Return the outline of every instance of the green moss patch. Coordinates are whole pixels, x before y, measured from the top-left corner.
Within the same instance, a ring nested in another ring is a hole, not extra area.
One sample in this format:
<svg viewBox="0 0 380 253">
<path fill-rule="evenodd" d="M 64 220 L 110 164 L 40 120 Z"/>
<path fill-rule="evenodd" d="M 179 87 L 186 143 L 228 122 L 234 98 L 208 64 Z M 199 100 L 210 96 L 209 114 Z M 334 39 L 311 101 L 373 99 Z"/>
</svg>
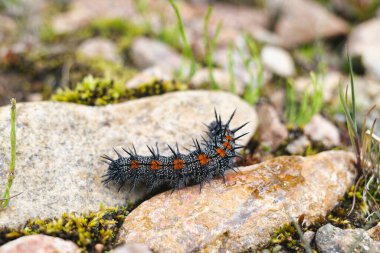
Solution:
<svg viewBox="0 0 380 253">
<path fill-rule="evenodd" d="M 125 84 L 106 78 L 95 78 L 91 75 L 84 78 L 83 81 L 77 84 L 74 89 L 59 89 L 56 94 L 52 96 L 52 100 L 56 101 L 78 103 L 76 104 L 94 105 L 98 106 L 116 103 L 137 98 L 155 95 L 159 95 L 168 92 L 188 89 L 187 85 L 176 81 L 164 81 L 155 79 L 150 82 L 141 84 L 135 88 L 125 88 Z"/>
<path fill-rule="evenodd" d="M 16 229 L 11 229 L 7 228 L 0 231 L 0 245 L 26 235 L 43 234 L 72 241 L 78 245 L 84 252 L 95 252 L 94 248 L 96 244 L 103 244 L 106 250 L 111 248 L 112 244 L 115 240 L 117 233 L 125 218 L 128 215 L 130 208 L 124 207 L 111 207 L 105 208 L 101 206 L 98 212 L 89 211 L 88 213 L 79 214 L 75 213 L 64 213 L 60 218 L 46 219 L 33 219 L 28 221 L 23 227 Z"/>
</svg>

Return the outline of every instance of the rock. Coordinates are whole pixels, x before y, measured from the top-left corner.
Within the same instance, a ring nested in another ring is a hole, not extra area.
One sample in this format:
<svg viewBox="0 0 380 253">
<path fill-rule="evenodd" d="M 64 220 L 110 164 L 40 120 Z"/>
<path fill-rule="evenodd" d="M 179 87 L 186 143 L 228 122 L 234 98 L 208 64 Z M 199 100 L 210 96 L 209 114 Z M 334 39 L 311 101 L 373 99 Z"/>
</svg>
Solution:
<svg viewBox="0 0 380 253">
<path fill-rule="evenodd" d="M 31 235 L 27 236 L 23 236 L 0 247 L 0 253 L 23 253 L 28 252 L 49 253 L 53 253 L 57 252 L 64 253 L 80 253 L 81 251 L 77 245 L 73 242 L 50 236 L 44 235 Z"/>
<path fill-rule="evenodd" d="M 303 242 L 310 246 L 315 236 L 315 232 L 311 231 L 307 231 L 303 234 L 302 238 Z"/>
<path fill-rule="evenodd" d="M 324 215 L 335 206 L 354 180 L 354 154 L 342 151 L 327 151 L 314 156 L 304 157 L 280 157 L 247 167 L 240 167 L 238 173 L 228 173 L 226 184 L 220 179 L 213 180 L 199 191 L 199 186 L 188 187 L 174 192 L 169 191 L 155 196 L 141 204 L 127 216 L 120 232 L 119 241 L 127 243 L 144 243 L 155 252 L 217 252 L 221 250 L 225 252 L 232 252 L 255 251 L 269 242 L 272 234 L 275 229 L 303 215 L 305 223 L 309 224 Z"/>
<path fill-rule="evenodd" d="M 262 32 L 269 24 L 269 16 L 266 10 L 248 6 L 235 5 L 221 2 L 213 2 L 213 11 L 209 20 L 209 30 L 208 35 L 212 38 L 214 37 L 218 24 L 221 23 L 222 27 L 219 34 L 217 42 L 217 47 L 226 47 L 239 36 L 244 33 L 247 33 L 256 38 L 256 34 L 263 38 Z M 189 4 L 185 1 L 180 4 L 180 10 L 189 42 L 195 50 L 197 55 L 203 51 L 204 53 L 204 17 L 206 16 L 209 3 L 197 4 Z M 174 14 L 172 10 L 168 10 L 167 16 Z M 171 23 L 175 22 L 174 18 Z"/>
<path fill-rule="evenodd" d="M 97 0 L 78 0 L 71 2 L 69 7 L 69 11 L 54 16 L 52 20 L 52 27 L 54 31 L 58 34 L 70 33 L 89 25 L 92 21 L 96 19 L 119 18 L 128 18 L 134 20 L 139 18 L 138 11 L 136 11 L 134 2 L 131 0 L 116 0 L 111 2 L 107 1 Z"/>
<path fill-rule="evenodd" d="M 380 17 L 377 17 L 362 23 L 354 28 L 349 36 L 348 41 L 349 54 L 352 56 L 361 56 L 363 65 L 365 66 L 367 72 L 374 77 L 380 81 L 380 67 L 378 63 L 380 60 L 380 50 L 379 46 L 380 34 Z"/>
<path fill-rule="evenodd" d="M 372 106 L 377 105 L 367 119 L 367 128 L 370 129 L 374 120 L 380 116 L 380 96 L 377 94 L 380 94 L 380 82 L 370 78 L 363 78 L 357 77 L 354 79 L 355 85 L 355 96 L 357 108 L 363 112 L 367 112 Z M 363 113 L 357 115 L 357 122 L 363 122 L 366 115 L 367 114 Z M 380 124 L 376 124 L 374 132 L 376 133 L 380 133 Z M 349 86 L 348 93 L 349 101 L 351 101 L 351 90 Z"/>
<path fill-rule="evenodd" d="M 329 12 L 321 5 L 314 1 L 308 0 L 291 0 L 285 1 L 271 0 L 267 2 L 269 8 L 273 13 L 274 16 L 278 15 L 278 20 L 275 26 L 275 31 L 281 41 L 282 46 L 286 48 L 293 48 L 300 44 L 308 43 L 323 38 L 347 34 L 349 29 L 348 25 L 345 21 Z"/>
<path fill-rule="evenodd" d="M 21 103 L 17 104 L 17 151 L 15 177 L 12 188 L 12 194 L 22 193 L 10 201 L 10 205 L 0 213 L 0 227 L 23 225 L 27 219 L 35 217 L 47 218 L 58 216 L 65 212 L 84 212 L 98 209 L 100 202 L 105 206 L 122 205 L 142 196 L 129 195 L 125 191 L 117 192 L 116 187 L 105 187 L 101 182 L 101 176 L 106 172 L 107 166 L 101 162 L 100 156 L 104 154 L 116 157 L 111 148 L 130 147 L 133 143 L 139 153 L 149 155 L 146 144 L 154 146 L 157 141 L 163 154 L 170 154 L 166 144 L 174 144 L 178 140 L 180 147 L 190 147 L 192 141 L 191 137 L 200 138 L 205 128 L 202 122 L 208 123 L 213 120 L 214 106 L 225 121 L 236 107 L 237 111 L 231 127 L 238 126 L 248 121 L 251 123 L 244 129 L 251 133 L 242 139 L 241 145 L 246 144 L 254 133 L 257 125 L 257 117 L 254 109 L 240 98 L 229 93 L 221 92 L 189 91 L 170 93 L 103 107 L 91 107 L 66 103 L 47 102 Z M 5 184 L 10 158 L 10 144 L 9 140 L 10 126 L 10 106 L 0 108 L 0 186 Z"/>
<path fill-rule="evenodd" d="M 191 87 L 195 89 L 208 88 L 212 87 L 211 86 L 211 82 L 209 72 L 210 71 L 206 68 L 202 68 L 204 69 L 197 70 L 191 81 Z M 214 68 L 213 71 L 214 79 L 218 85 L 220 90 L 229 91 L 231 90 L 231 77 L 228 71 L 222 69 Z M 246 84 L 245 86 L 241 81 L 242 80 L 236 80 L 236 77 L 234 81 L 234 82 L 236 90 L 236 94 L 241 95 L 242 95 L 245 89 Z"/>
<path fill-rule="evenodd" d="M 282 49 L 282 48 L 270 46 L 266 46 L 262 49 L 261 53 L 261 57 L 263 65 L 270 71 L 278 75 L 283 77 L 287 77 L 294 76 L 295 74 L 295 66 L 293 60 L 291 56 L 287 51 Z"/>
<path fill-rule="evenodd" d="M 255 8 L 248 6 L 235 5 L 224 3 L 215 3 L 213 8 L 213 12 L 210 18 L 210 27 L 216 27 L 219 22 L 222 22 L 223 24 L 220 35 L 220 44 L 226 46 L 238 35 L 242 32 L 246 32 L 254 36 L 261 30 L 269 25 L 269 16 L 266 10 Z M 203 18 L 206 13 L 207 7 L 209 5 L 203 5 L 204 13 Z"/>
<path fill-rule="evenodd" d="M 85 57 L 92 58 L 102 58 L 106 60 L 118 63 L 122 63 L 122 60 L 118 52 L 117 46 L 111 41 L 107 39 L 101 38 L 92 38 L 86 40 L 80 44 L 77 50 L 77 53 Z"/>
<path fill-rule="evenodd" d="M 311 145 L 311 143 L 309 139 L 304 135 L 301 136 L 287 145 L 286 150 L 288 152 L 293 155 L 299 154 L 303 154 L 307 147 Z"/>
<path fill-rule="evenodd" d="M 279 115 L 281 115 L 283 113 L 283 109 L 285 105 L 285 97 L 286 99 L 285 89 L 279 89 L 278 87 L 274 86 L 267 86 L 269 91 L 268 92 L 267 94 L 270 94 L 268 98 L 270 103 L 274 107 L 278 114 Z"/>
<path fill-rule="evenodd" d="M 356 101 L 358 108 L 363 108 L 361 109 L 365 111 L 367 110 L 376 103 L 376 102 L 379 98 L 380 90 L 380 82 L 370 78 L 356 78 L 354 79 L 355 85 L 355 95 Z M 351 97 L 350 92 L 351 94 L 351 90 L 349 87 L 349 98 Z"/>
<path fill-rule="evenodd" d="M 270 147 L 271 150 L 275 150 L 281 143 L 287 139 L 288 135 L 288 131 L 286 127 L 282 124 L 278 115 L 275 109 L 271 105 L 267 104 L 262 104 L 257 107 L 258 116 L 260 120 L 258 130 L 260 145 L 264 147 Z"/>
<path fill-rule="evenodd" d="M 367 231 L 368 235 L 374 240 L 380 242 L 380 223 L 377 224 L 377 225 L 368 230 Z"/>
<path fill-rule="evenodd" d="M 18 101 L 22 101 L 26 99 L 28 93 L 30 88 L 30 84 L 29 84 L 27 79 L 21 75 L 16 74 L 12 73 L 8 73 L 6 74 L 0 74 L 0 105 L 5 105 L 9 104 L 10 100 L 10 98 L 14 98 Z"/>
<path fill-rule="evenodd" d="M 74 9 L 68 12 L 59 14 L 52 18 L 52 27 L 53 31 L 57 34 L 62 34 L 69 33 L 73 32 L 90 24 L 91 20 L 93 20 L 92 12 L 83 8 L 74 8 Z"/>
<path fill-rule="evenodd" d="M 320 114 L 315 114 L 317 115 L 314 115 L 309 123 L 305 125 L 304 130 L 305 135 L 309 136 L 311 140 L 318 142 L 322 142 L 323 146 L 329 147 L 338 146 L 340 143 L 340 136 L 339 131 L 336 126 L 326 119 L 321 116 Z"/>
<path fill-rule="evenodd" d="M 140 84 L 147 83 L 148 83 L 154 79 L 162 80 L 165 81 L 169 81 L 173 80 L 173 78 L 170 73 L 166 71 L 159 66 L 153 66 L 155 67 L 150 67 L 142 71 L 135 75 L 132 79 L 128 80 L 125 84 L 126 88 L 137 88 Z"/>
<path fill-rule="evenodd" d="M 104 250 L 105 246 L 103 244 L 99 243 L 98 243 L 94 246 L 95 252 L 100 253 L 102 253 Z"/>
<path fill-rule="evenodd" d="M 17 28 L 17 23 L 11 18 L 5 15 L 1 14 L 0 15 L 0 23 L 2 24 L 0 27 L 0 46 L 3 44 L 5 44 L 5 42 L 10 40 L 11 37 L 15 35 L 15 32 Z"/>
<path fill-rule="evenodd" d="M 159 66 L 163 69 L 173 71 L 179 69 L 183 65 L 183 61 L 182 56 L 173 49 L 166 44 L 157 40 L 144 37 L 140 37 L 135 39 L 131 46 L 130 52 L 132 60 L 138 68 L 143 69 L 154 66 Z"/>
<path fill-rule="evenodd" d="M 373 241 L 366 232 L 365 230 L 361 229 L 345 229 L 345 230 L 335 227 L 331 224 L 327 224 L 317 230 L 316 237 L 316 244 L 319 252 L 324 253 L 337 252 L 341 253 L 358 252 L 362 253 L 367 252 L 380 252 L 380 242 Z"/>
<path fill-rule="evenodd" d="M 153 253 L 149 248 L 149 247 L 143 244 L 133 243 L 132 244 L 128 244 L 120 246 L 110 251 L 112 252 L 109 253 Z"/>
<path fill-rule="evenodd" d="M 31 93 L 27 95 L 26 100 L 26 101 L 31 102 L 35 102 L 44 100 L 43 99 L 43 97 L 41 93 L 35 92 L 36 93 Z"/>
</svg>

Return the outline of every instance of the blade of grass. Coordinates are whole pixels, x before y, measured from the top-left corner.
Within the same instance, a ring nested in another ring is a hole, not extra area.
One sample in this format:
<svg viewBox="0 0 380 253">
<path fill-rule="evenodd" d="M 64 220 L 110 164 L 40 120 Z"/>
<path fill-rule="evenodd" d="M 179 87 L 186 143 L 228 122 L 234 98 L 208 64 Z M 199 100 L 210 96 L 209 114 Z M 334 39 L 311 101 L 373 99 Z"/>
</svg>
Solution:
<svg viewBox="0 0 380 253">
<path fill-rule="evenodd" d="M 243 97 L 246 101 L 253 105 L 255 104 L 260 96 L 263 83 L 263 66 L 258 52 L 258 48 L 256 44 L 251 37 L 247 34 L 244 35 L 245 42 L 249 50 L 249 55 L 243 52 L 242 48 L 237 48 L 240 56 L 243 60 L 244 66 L 246 70 L 249 75 L 250 80 L 245 92 L 244 91 Z M 257 68 L 256 79 L 251 66 L 251 62 L 253 62 Z"/>
<path fill-rule="evenodd" d="M 367 112 L 365 117 L 364 117 L 362 130 L 361 134 L 362 138 L 362 146 L 361 151 L 362 149 L 362 156 L 363 158 L 361 162 L 362 169 L 365 165 L 366 158 L 367 152 L 367 150 L 370 151 L 370 149 L 372 141 L 372 134 L 371 132 L 371 136 L 368 137 L 365 132 L 366 132 L 366 129 L 367 119 L 372 111 L 375 109 L 376 105 L 373 105 Z M 374 127 L 375 122 L 376 124 L 376 119 L 373 123 L 372 127 Z"/>
<path fill-rule="evenodd" d="M 14 177 L 15 162 L 16 152 L 16 131 L 15 127 L 16 115 L 16 101 L 13 97 L 11 100 L 11 130 L 10 134 L 11 148 L 11 157 L 10 166 L 8 174 L 8 178 L 4 195 L 3 196 L 4 201 L 2 201 L 2 208 L 6 208 L 8 206 L 10 198 L 10 192 Z"/>
<path fill-rule="evenodd" d="M 357 132 L 356 112 L 356 108 L 355 91 L 354 86 L 353 73 L 353 69 L 352 64 L 351 57 L 349 57 L 348 50 L 347 51 L 347 55 L 349 63 L 349 67 L 350 83 L 351 87 L 352 105 L 352 116 L 354 124 L 354 128 Z"/>
<path fill-rule="evenodd" d="M 230 77 L 230 92 L 234 94 L 236 94 L 235 76 L 234 72 L 234 68 L 233 51 L 233 44 L 231 43 L 229 44 L 228 53 L 228 69 Z"/>
<path fill-rule="evenodd" d="M 347 125 L 349 133 L 350 140 L 355 149 L 356 154 L 358 151 L 356 148 L 354 139 L 355 133 L 354 123 L 350 113 L 349 110 L 347 103 L 347 88 L 346 91 L 346 96 L 344 97 L 341 89 L 339 89 L 339 93 L 340 99 L 344 112 L 346 116 Z"/>
<path fill-rule="evenodd" d="M 207 13 L 204 19 L 203 33 L 204 37 L 204 42 L 206 51 L 205 56 L 208 69 L 209 77 L 211 85 L 211 88 L 215 90 L 220 88 L 219 87 L 219 86 L 215 80 L 213 70 L 214 69 L 213 62 L 213 53 L 215 49 L 219 35 L 221 30 L 222 24 L 221 22 L 218 23 L 214 37 L 215 38 L 210 40 L 209 31 L 209 23 L 210 19 L 213 9 L 213 5 L 209 5 Z"/>
<path fill-rule="evenodd" d="M 174 1 L 175 0 L 169 0 L 170 5 L 171 5 L 175 12 L 180 33 L 182 39 L 184 44 L 184 52 L 186 57 L 190 59 L 190 72 L 188 78 L 190 80 L 192 78 L 196 71 L 196 65 L 194 56 L 190 45 L 187 39 L 187 38 L 181 16 L 178 7 Z"/>
<path fill-rule="evenodd" d="M 286 85 L 286 109 L 286 116 L 289 122 L 291 123 L 295 123 L 296 119 L 296 95 L 294 87 L 294 82 L 292 79 L 288 79 Z"/>
</svg>

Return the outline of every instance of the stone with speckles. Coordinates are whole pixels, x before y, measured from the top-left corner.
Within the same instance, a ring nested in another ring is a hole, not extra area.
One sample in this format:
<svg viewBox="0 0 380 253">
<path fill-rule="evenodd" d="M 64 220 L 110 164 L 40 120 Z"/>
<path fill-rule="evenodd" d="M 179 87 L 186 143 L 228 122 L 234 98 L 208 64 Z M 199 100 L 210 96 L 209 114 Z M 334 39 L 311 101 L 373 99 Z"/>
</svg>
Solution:
<svg viewBox="0 0 380 253">
<path fill-rule="evenodd" d="M 193 91 L 185 91 L 150 97 L 103 107 L 92 107 L 67 103 L 47 102 L 21 103 L 17 104 L 17 120 L 16 124 L 17 140 L 17 151 L 15 177 L 11 191 L 11 195 L 22 193 L 10 201 L 10 205 L 0 213 L 0 227 L 22 225 L 27 219 L 36 217 L 49 218 L 60 215 L 65 212 L 85 212 L 89 210 L 97 210 L 102 202 L 106 206 L 120 205 L 142 196 L 131 195 L 126 191 L 117 192 L 117 188 L 111 185 L 106 187 L 101 183 L 101 176 L 107 171 L 107 165 L 101 162 L 100 155 L 105 154 L 116 158 L 113 147 L 120 151 L 122 147 L 130 147 L 133 143 L 141 155 L 149 155 L 146 144 L 154 146 L 157 141 L 162 154 L 170 154 L 166 144 L 174 145 L 177 140 L 181 147 L 190 147 L 193 138 L 200 138 L 206 128 L 202 123 L 208 123 L 214 119 L 214 106 L 224 120 L 228 119 L 233 110 L 237 109 L 236 115 L 231 124 L 234 128 L 248 121 L 251 123 L 244 129 L 251 134 L 243 137 L 240 143 L 245 145 L 254 133 L 257 125 L 257 118 L 254 108 L 238 97 L 227 92 Z M 9 141 L 10 125 L 10 107 L 0 107 L 0 185 L 5 185 L 10 158 L 10 145 Z"/>
<path fill-rule="evenodd" d="M 343 196 L 346 191 L 354 180 L 354 156 L 350 153 L 342 151 L 328 151 L 309 157 L 292 156 L 276 158 L 256 165 L 245 167 L 240 167 L 241 173 L 228 172 L 226 185 L 221 180 L 214 180 L 199 191 L 199 186 L 188 187 L 173 193 L 165 192 L 146 201 L 134 210 L 126 217 L 119 236 L 119 241 L 127 243 L 143 243 L 149 247 L 155 252 L 230 252 L 257 251 L 269 241 L 275 229 L 304 214 L 304 222 L 308 224 L 323 216 L 337 204 L 339 197 Z"/>
</svg>

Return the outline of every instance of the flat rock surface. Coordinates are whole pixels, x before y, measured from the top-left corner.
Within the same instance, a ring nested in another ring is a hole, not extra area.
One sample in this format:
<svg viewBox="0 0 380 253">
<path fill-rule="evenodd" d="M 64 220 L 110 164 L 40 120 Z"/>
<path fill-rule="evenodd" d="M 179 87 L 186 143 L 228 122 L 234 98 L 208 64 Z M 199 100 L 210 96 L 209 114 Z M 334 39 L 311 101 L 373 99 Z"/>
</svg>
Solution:
<svg viewBox="0 0 380 253">
<path fill-rule="evenodd" d="M 369 252 L 371 253 L 380 252 L 380 242 L 374 241 L 368 234 L 364 229 L 341 229 L 330 224 L 327 224 L 317 230 L 315 241 L 318 249 L 318 252 L 325 253 L 335 252 L 340 253 L 348 253 L 357 252 L 364 253 Z"/>
<path fill-rule="evenodd" d="M 256 165 L 245 167 L 240 167 L 241 173 L 228 173 L 226 185 L 221 180 L 214 180 L 200 191 L 198 185 L 180 190 L 173 193 L 165 192 L 146 201 L 125 218 L 118 241 L 128 243 L 142 243 L 148 246 L 155 252 L 240 252 L 248 250 L 254 251 L 269 242 L 273 230 L 304 214 L 306 224 L 324 215 L 336 205 L 339 197 L 343 195 L 354 179 L 353 166 L 354 158 L 352 154 L 342 151 L 329 151 L 305 158 L 298 156 L 276 158 Z"/>
<path fill-rule="evenodd" d="M 246 144 L 254 133 L 257 125 L 257 117 L 254 109 L 240 98 L 229 93 L 222 92 L 190 91 L 171 93 L 104 107 L 91 107 L 66 103 L 47 102 L 21 103 L 17 105 L 17 120 L 16 124 L 17 142 L 16 169 L 11 194 L 21 194 L 10 201 L 10 206 L 0 213 L 0 227 L 21 225 L 28 219 L 34 217 L 46 218 L 60 215 L 64 212 L 84 212 L 88 210 L 97 210 L 101 202 L 106 206 L 115 206 L 133 200 L 133 196 L 127 196 L 127 192 L 118 192 L 113 186 L 105 187 L 100 181 L 108 166 L 101 162 L 100 155 L 105 154 L 116 157 L 111 148 L 130 147 L 133 143 L 140 154 L 149 154 L 146 145 L 154 145 L 157 141 L 163 154 L 167 152 L 166 144 L 174 144 L 177 140 L 180 146 L 190 147 L 193 138 L 200 138 L 206 129 L 202 122 L 207 124 L 213 120 L 214 106 L 226 121 L 236 107 L 237 112 L 232 122 L 233 128 L 250 120 L 250 124 L 244 129 L 251 133 L 243 138 L 240 144 Z M 10 107 L 1 107 L 0 112 L 0 185 L 5 185 L 10 158 Z"/>
</svg>

